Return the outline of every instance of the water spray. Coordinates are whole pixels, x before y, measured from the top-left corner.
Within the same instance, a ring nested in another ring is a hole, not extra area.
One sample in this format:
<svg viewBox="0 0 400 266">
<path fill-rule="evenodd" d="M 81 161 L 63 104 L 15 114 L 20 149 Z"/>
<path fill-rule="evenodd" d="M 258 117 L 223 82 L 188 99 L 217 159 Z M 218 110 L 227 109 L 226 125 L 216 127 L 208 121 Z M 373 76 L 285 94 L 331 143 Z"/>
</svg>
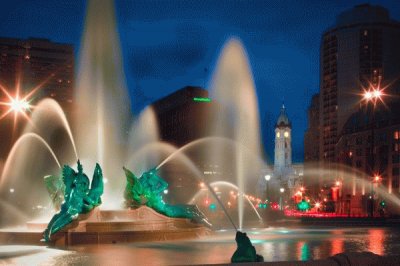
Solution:
<svg viewBox="0 0 400 266">
<path fill-rule="evenodd" d="M 234 228 L 236 232 L 240 231 L 238 229 L 231 218 L 228 214 L 228 213 L 225 207 L 219 199 L 215 192 L 207 182 L 204 182 L 204 183 L 208 189 L 212 194 L 219 204 L 223 210 L 225 214 Z"/>
</svg>

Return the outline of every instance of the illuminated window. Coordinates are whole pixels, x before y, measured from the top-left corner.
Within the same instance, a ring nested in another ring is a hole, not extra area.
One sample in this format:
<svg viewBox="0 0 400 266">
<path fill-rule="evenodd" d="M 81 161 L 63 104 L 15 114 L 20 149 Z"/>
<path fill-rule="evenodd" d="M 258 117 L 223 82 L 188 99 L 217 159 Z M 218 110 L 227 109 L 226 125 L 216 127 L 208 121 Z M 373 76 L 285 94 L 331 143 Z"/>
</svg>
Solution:
<svg viewBox="0 0 400 266">
<path fill-rule="evenodd" d="M 289 137 L 289 132 L 285 131 L 287 132 L 284 132 L 284 137 L 287 138 Z"/>
<path fill-rule="evenodd" d="M 399 131 L 398 130 L 394 132 L 394 139 L 397 140 L 399 139 Z"/>
<path fill-rule="evenodd" d="M 280 138 L 280 132 L 277 132 L 276 135 L 277 138 Z"/>
</svg>

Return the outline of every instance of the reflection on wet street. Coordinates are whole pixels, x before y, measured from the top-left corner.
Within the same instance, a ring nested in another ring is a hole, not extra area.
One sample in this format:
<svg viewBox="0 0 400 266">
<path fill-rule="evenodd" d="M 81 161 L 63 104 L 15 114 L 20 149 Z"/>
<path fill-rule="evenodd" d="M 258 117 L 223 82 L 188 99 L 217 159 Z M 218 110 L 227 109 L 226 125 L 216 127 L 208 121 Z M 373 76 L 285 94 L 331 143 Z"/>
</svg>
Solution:
<svg viewBox="0 0 400 266">
<path fill-rule="evenodd" d="M 133 265 L 140 262 L 140 265 L 165 265 L 226 263 L 230 261 L 231 256 L 236 248 L 235 231 L 218 231 L 212 236 L 201 239 L 184 241 L 150 242 L 133 243 L 121 245 L 107 245 L 75 246 L 68 250 L 62 250 L 44 247 L 26 246 L 0 246 L 0 265 L 124 265 L 128 264 Z M 258 253 L 264 256 L 265 261 L 277 261 L 323 259 L 341 252 L 369 251 L 381 255 L 395 255 L 400 249 L 400 230 L 391 228 L 295 228 L 275 227 L 255 230 L 246 230 Z"/>
</svg>

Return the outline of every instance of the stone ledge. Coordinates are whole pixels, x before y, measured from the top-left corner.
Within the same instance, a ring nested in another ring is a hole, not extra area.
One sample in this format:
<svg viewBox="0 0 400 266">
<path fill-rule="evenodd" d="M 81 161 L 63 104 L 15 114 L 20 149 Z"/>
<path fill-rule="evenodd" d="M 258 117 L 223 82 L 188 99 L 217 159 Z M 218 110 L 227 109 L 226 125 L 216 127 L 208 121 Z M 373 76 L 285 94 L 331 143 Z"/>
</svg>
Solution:
<svg viewBox="0 0 400 266">
<path fill-rule="evenodd" d="M 301 261 L 283 261 L 277 262 L 243 263 L 217 264 L 213 264 L 213 266 L 221 265 L 229 265 L 248 266 L 252 265 L 279 266 L 344 266 L 396 266 L 400 265 L 400 255 L 388 256 L 380 256 L 370 252 L 352 252 L 350 253 L 340 253 L 326 259 L 317 260 Z"/>
</svg>

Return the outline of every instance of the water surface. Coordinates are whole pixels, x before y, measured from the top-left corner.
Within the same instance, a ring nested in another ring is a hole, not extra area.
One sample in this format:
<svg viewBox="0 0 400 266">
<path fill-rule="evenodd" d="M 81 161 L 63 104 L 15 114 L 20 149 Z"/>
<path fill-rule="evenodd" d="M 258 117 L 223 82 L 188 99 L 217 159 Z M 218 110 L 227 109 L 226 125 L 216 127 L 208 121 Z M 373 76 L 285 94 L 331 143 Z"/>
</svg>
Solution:
<svg viewBox="0 0 400 266">
<path fill-rule="evenodd" d="M 43 247 L 21 246 L 0 246 L 0 265 L 144 265 L 168 265 L 201 264 L 228 263 L 237 246 L 234 241 L 235 231 L 219 231 L 207 238 L 187 241 L 145 242 L 120 245 L 95 245 L 74 247 L 68 250 L 62 250 Z M 273 227 L 264 229 L 246 230 L 259 254 L 263 255 L 265 261 L 309 260 L 326 258 L 342 252 L 355 252 L 368 251 L 381 255 L 396 255 L 400 249 L 400 229 L 380 227 L 368 228 L 350 228 L 298 227 L 294 228 L 284 227 Z"/>
</svg>

